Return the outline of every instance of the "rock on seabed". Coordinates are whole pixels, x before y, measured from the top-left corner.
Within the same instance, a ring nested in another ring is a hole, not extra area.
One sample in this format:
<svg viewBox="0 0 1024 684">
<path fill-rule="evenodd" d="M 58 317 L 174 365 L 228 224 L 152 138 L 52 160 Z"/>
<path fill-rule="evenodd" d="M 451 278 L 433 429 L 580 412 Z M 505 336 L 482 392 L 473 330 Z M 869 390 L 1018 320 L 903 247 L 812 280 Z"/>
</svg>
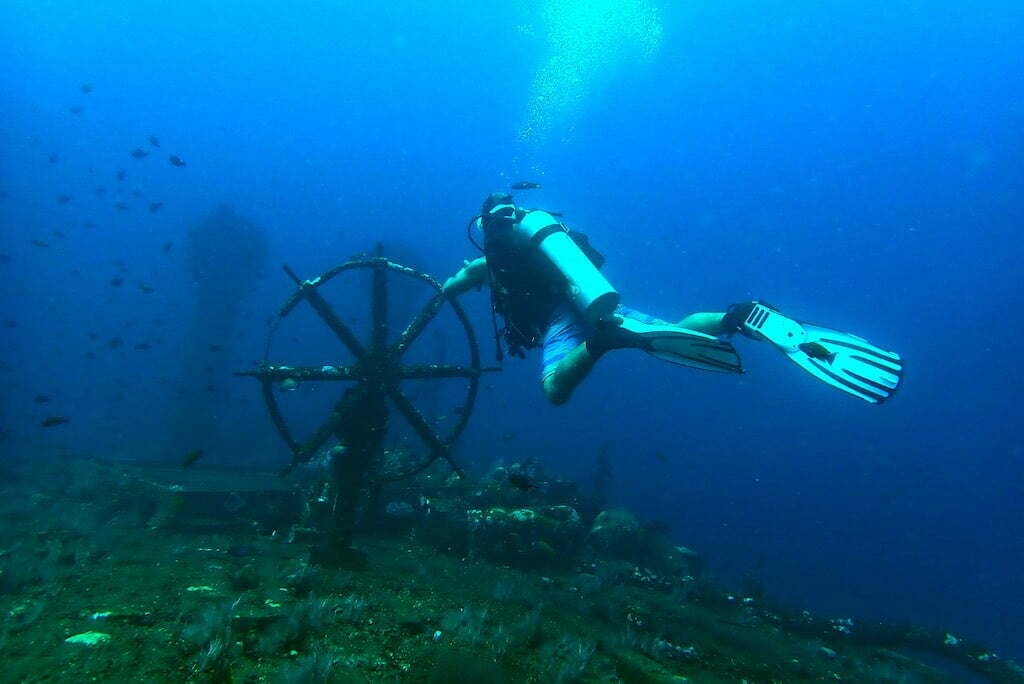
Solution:
<svg viewBox="0 0 1024 684">
<path fill-rule="evenodd" d="M 100 632 L 90 631 L 71 636 L 65 639 L 65 643 L 87 646 L 91 647 L 107 643 L 111 640 L 111 635 Z"/>
</svg>

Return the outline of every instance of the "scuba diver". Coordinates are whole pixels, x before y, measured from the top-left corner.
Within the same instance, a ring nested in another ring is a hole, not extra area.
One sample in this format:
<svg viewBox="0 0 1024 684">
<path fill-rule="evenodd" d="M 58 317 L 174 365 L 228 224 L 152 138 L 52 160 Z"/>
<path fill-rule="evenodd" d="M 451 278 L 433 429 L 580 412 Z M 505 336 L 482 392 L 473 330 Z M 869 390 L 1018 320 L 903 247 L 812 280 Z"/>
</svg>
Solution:
<svg viewBox="0 0 1024 684">
<path fill-rule="evenodd" d="M 619 304 L 619 295 L 600 271 L 605 259 L 582 233 L 569 230 L 553 213 L 519 207 L 509 193 L 495 192 L 487 197 L 479 214 L 466 226 L 469 239 L 485 255 L 466 264 L 442 285 L 445 296 L 454 297 L 489 284 L 498 360 L 502 360 L 501 337 L 505 340 L 511 355 L 523 358 L 527 349 L 542 346 L 542 384 L 546 398 L 555 405 L 564 404 L 605 352 L 634 347 L 670 363 L 716 372 L 743 373 L 740 359 L 729 339 L 736 333 L 771 343 L 801 368 L 825 384 L 876 405 L 893 395 L 901 382 L 903 364 L 900 355 L 878 348 L 860 337 L 787 317 L 762 300 L 733 304 L 723 313 L 694 313 L 673 324 Z M 483 245 L 474 240 L 473 230 L 482 231 Z M 499 331 L 496 318 L 501 315 L 505 326 Z"/>
</svg>

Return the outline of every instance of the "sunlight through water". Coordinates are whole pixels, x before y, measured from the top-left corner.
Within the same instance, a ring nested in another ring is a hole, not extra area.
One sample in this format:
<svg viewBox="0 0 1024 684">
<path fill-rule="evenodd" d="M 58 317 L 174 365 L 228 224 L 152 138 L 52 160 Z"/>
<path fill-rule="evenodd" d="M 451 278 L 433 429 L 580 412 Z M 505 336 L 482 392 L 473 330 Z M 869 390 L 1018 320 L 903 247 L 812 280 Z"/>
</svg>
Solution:
<svg viewBox="0 0 1024 684">
<path fill-rule="evenodd" d="M 553 136 L 569 137 L 587 99 L 596 87 L 614 75 L 615 69 L 630 59 L 650 60 L 662 41 L 662 27 L 658 10 L 648 0 L 546 0 L 542 8 L 543 30 L 546 36 L 548 51 L 533 80 L 525 120 L 519 133 L 520 140 L 531 147 L 543 145 Z"/>
</svg>

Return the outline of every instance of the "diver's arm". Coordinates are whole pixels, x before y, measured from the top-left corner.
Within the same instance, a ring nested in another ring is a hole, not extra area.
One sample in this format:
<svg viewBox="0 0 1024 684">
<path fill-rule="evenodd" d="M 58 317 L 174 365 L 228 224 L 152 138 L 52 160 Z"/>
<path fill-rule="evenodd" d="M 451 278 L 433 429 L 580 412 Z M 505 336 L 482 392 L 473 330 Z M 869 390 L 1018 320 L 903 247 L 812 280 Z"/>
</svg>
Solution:
<svg viewBox="0 0 1024 684">
<path fill-rule="evenodd" d="M 444 283 L 442 290 L 445 295 L 451 297 L 457 297 L 474 288 L 480 287 L 489 281 L 489 275 L 486 260 L 483 256 L 466 263 L 464 267 Z"/>
</svg>

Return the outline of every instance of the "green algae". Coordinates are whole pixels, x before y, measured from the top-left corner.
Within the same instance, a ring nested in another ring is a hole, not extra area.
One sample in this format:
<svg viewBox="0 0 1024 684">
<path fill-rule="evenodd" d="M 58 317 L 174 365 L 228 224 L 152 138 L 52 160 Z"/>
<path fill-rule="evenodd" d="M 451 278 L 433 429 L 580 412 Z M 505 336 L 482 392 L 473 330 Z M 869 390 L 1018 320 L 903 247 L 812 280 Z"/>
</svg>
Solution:
<svg viewBox="0 0 1024 684">
<path fill-rule="evenodd" d="M 768 605 L 762 598 L 738 595 L 687 573 L 670 582 L 623 558 L 551 563 L 530 554 L 526 543 L 519 563 L 514 553 L 495 558 L 469 554 L 470 540 L 440 545 L 461 535 L 424 535 L 414 527 L 398 535 L 367 531 L 354 540 L 367 559 L 365 569 L 354 573 L 309 566 L 309 543 L 288 543 L 284 534 L 255 539 L 253 533 L 170 525 L 154 530 L 134 516 L 115 518 L 96 514 L 98 504 L 84 497 L 57 510 L 51 502 L 0 531 L 5 572 L 35 562 L 0 594 L 0 610 L 5 617 L 0 646 L 8 679 L 25 682 L 138 680 L 150 682 L 211 681 L 374 681 L 585 682 L 955 681 L 955 677 L 887 646 L 906 635 Z M 564 556 L 567 543 L 584 555 L 589 547 L 576 535 L 547 535 L 571 518 L 566 511 L 534 506 L 536 515 L 511 516 L 529 506 L 489 506 L 516 536 L 535 522 L 543 543 Z M 92 633 L 98 622 L 110 639 L 102 649 L 56 648 L 67 636 Z M 1012 664 L 993 660 L 1002 667 L 987 676 L 992 681 L 1023 681 Z M 955 644 L 940 631 L 933 651 L 969 648 L 958 635 Z M 239 559 L 222 550 L 252 544 L 255 553 Z M 454 508 L 438 491 L 432 494 L 437 510 Z M 682 556 L 669 566 L 696 572 Z M 246 569 L 246 583 L 236 582 L 240 570 Z"/>
</svg>

